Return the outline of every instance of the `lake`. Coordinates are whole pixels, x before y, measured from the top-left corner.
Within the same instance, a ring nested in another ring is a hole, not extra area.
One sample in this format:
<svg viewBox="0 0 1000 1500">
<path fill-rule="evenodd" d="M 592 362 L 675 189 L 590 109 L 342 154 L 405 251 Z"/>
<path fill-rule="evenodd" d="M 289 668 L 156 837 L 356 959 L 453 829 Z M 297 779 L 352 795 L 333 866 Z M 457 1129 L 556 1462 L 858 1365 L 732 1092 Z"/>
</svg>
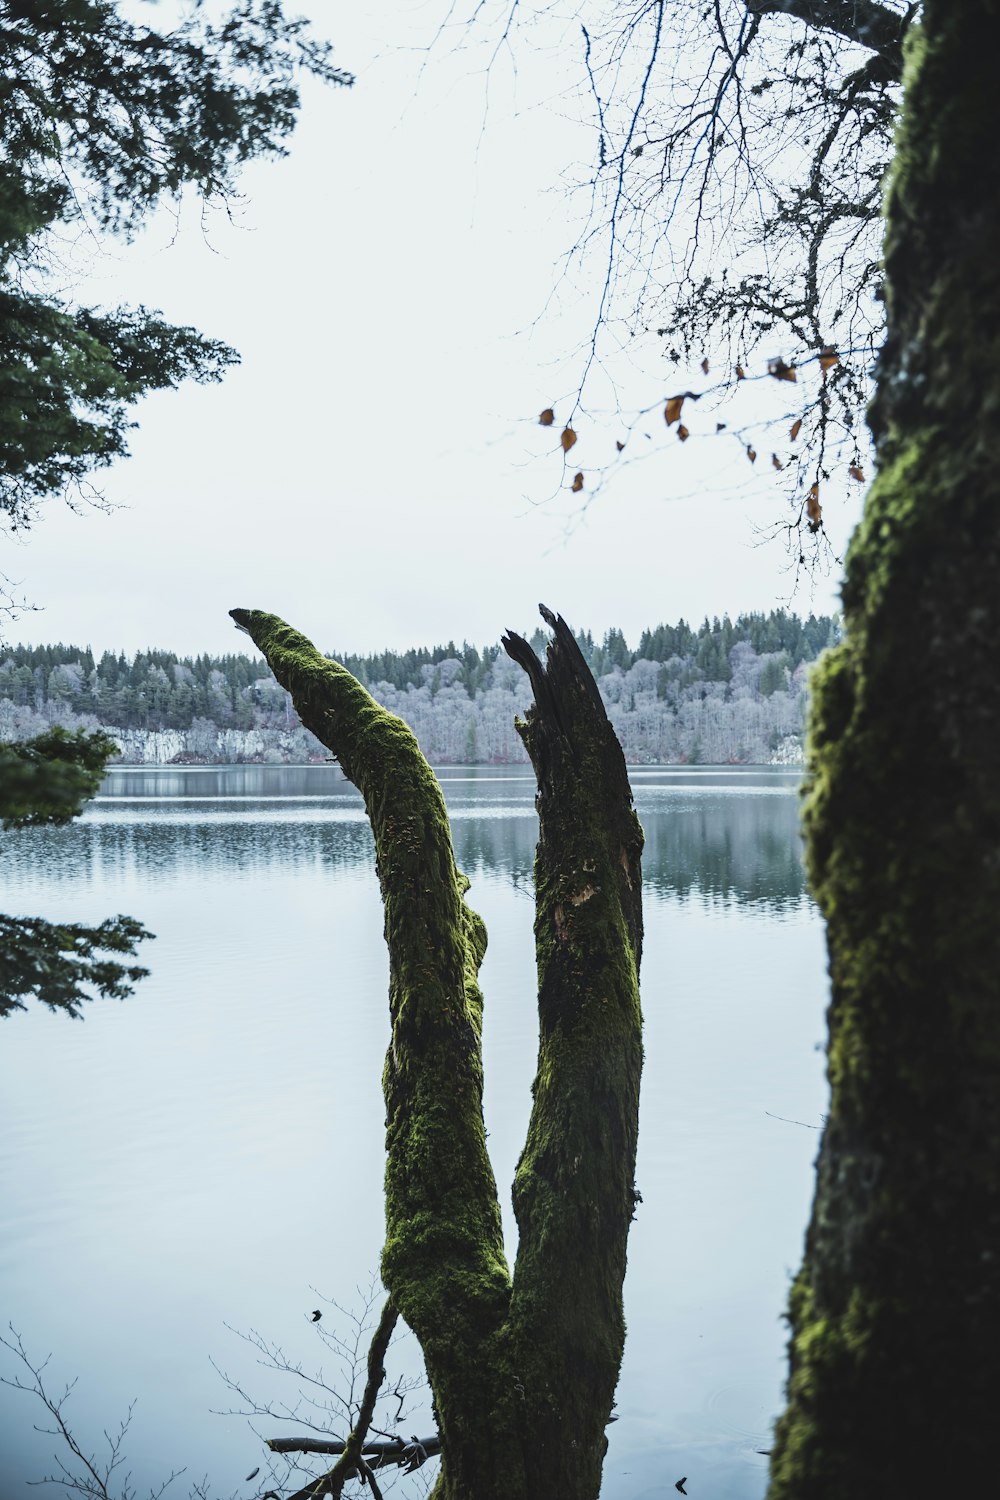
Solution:
<svg viewBox="0 0 1000 1500">
<path fill-rule="evenodd" d="M 336 1361 L 319 1336 L 351 1328 L 331 1303 L 357 1308 L 380 1254 L 383 1121 L 380 1081 L 387 1036 L 387 966 L 371 839 L 360 798 L 336 767 L 115 768 L 82 819 L 69 827 L 3 835 L 3 910 L 92 922 L 126 911 L 158 934 L 142 953 L 152 972 L 127 1002 L 94 1001 L 79 1024 L 35 1007 L 3 1023 L 0 1176 L 5 1214 L 1 1309 L 37 1357 L 53 1354 L 46 1376 L 53 1389 L 79 1377 L 65 1414 L 93 1450 L 138 1397 L 126 1446 L 137 1493 L 184 1466 L 169 1496 L 207 1475 L 214 1495 L 259 1495 L 268 1487 L 261 1441 L 242 1416 L 212 1414 L 245 1407 L 213 1367 L 218 1364 L 259 1404 L 294 1401 L 296 1383 L 261 1366 L 255 1347 L 229 1330 L 255 1331 L 310 1373 L 321 1364 L 334 1385 Z M 798 773 L 781 768 L 632 768 L 632 784 L 645 833 L 643 1001 L 646 1045 L 637 1181 L 642 1197 L 630 1242 L 626 1298 L 629 1333 L 601 1500 L 674 1500 L 681 1475 L 696 1500 L 760 1500 L 785 1371 L 783 1304 L 801 1253 L 826 1090 L 821 1049 L 828 992 L 821 920 L 805 889 L 797 825 Z M 516 1244 L 508 1191 L 527 1123 L 537 1035 L 531 871 L 537 826 L 528 767 L 442 768 L 458 857 L 491 937 L 484 967 L 486 1119 L 510 1248 Z M 28 1396 L 0 1388 L 0 1496 L 13 1500 L 52 1468 L 56 1442 L 31 1430 L 46 1414 Z M 434 1427 L 419 1397 L 404 1420 L 407 1435 Z M 257 1433 L 291 1436 L 296 1423 L 258 1417 Z M 414 1351 L 401 1345 L 390 1370 L 412 1368 Z M 424 1470 L 395 1493 L 423 1493 Z"/>
</svg>

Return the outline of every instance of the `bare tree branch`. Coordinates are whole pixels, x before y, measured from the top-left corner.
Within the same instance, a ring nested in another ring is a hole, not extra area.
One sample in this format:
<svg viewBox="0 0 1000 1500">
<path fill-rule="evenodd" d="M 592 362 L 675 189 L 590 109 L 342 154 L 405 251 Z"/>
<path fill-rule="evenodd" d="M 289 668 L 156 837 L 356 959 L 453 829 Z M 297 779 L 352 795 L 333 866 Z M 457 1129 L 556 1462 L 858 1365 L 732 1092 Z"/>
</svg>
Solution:
<svg viewBox="0 0 1000 1500">
<path fill-rule="evenodd" d="M 67 1421 L 64 1408 L 76 1384 L 75 1380 L 68 1383 L 60 1395 L 54 1397 L 46 1387 L 44 1376 L 51 1355 L 36 1365 L 27 1353 L 21 1335 L 9 1324 L 10 1339 L 0 1334 L 0 1343 L 13 1354 L 30 1375 L 30 1382 L 19 1377 L 0 1377 L 0 1383 L 39 1399 L 55 1426 L 36 1428 L 41 1433 L 58 1438 L 69 1451 L 74 1463 L 68 1464 L 56 1453 L 53 1458 L 58 1472 L 46 1475 L 36 1483 L 43 1485 L 57 1485 L 88 1500 L 135 1500 L 136 1492 L 129 1473 L 118 1474 L 125 1462 L 124 1445 L 136 1402 L 131 1402 L 125 1417 L 115 1431 L 104 1430 L 103 1434 L 109 1453 L 103 1460 L 83 1447 Z M 155 1490 L 151 1490 L 149 1500 L 160 1500 L 166 1490 L 184 1471 L 176 1469 Z"/>
<path fill-rule="evenodd" d="M 898 81 L 902 74 L 902 43 L 915 7 L 901 14 L 871 0 L 745 0 L 747 10 L 751 15 L 786 14 L 802 21 L 812 27 L 831 32 L 877 53 L 887 67 L 886 76 Z"/>
<path fill-rule="evenodd" d="M 329 1472 L 313 1481 L 298 1493 L 304 1497 L 330 1495 L 335 1500 L 341 1495 L 347 1479 L 359 1473 L 368 1478 L 370 1471 L 363 1458 L 363 1451 L 367 1452 L 366 1438 L 371 1425 L 380 1388 L 385 1377 L 384 1361 L 389 1342 L 399 1316 L 391 1300 L 386 1299 L 369 1351 L 367 1366 L 367 1380 L 357 1419 L 351 1432 L 339 1450 L 342 1456 Z M 336 1451 L 331 1449 L 281 1447 L 269 1442 L 272 1451 Z"/>
</svg>

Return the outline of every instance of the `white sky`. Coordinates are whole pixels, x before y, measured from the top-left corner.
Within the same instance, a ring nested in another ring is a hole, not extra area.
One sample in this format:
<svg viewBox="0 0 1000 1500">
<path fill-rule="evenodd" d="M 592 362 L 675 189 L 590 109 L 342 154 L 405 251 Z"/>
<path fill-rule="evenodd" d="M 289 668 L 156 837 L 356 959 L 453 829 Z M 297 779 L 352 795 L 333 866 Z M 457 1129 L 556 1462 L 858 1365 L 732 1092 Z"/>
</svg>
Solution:
<svg viewBox="0 0 1000 1500">
<path fill-rule="evenodd" d="M 559 283 L 559 260 L 573 244 L 583 206 L 566 185 L 585 174 L 597 145 L 565 87 L 579 78 L 578 28 L 569 28 L 564 76 L 548 54 L 519 53 L 517 77 L 503 56 L 491 72 L 487 121 L 483 51 L 457 53 L 447 39 L 425 56 L 401 44 L 430 37 L 447 0 L 393 0 L 376 8 L 308 4 L 290 7 L 313 15 L 359 80 L 351 90 L 309 88 L 288 160 L 256 164 L 245 176 L 246 203 L 237 226 L 215 213 L 203 235 L 196 204 L 176 224 L 162 215 L 133 247 L 112 246 L 76 295 L 91 303 L 143 303 L 237 346 L 244 362 L 219 384 L 150 397 L 137 408 L 132 458 L 106 473 L 101 486 L 119 510 L 75 514 L 53 500 L 22 546 L 3 540 L 0 566 L 42 610 L 9 626 L 8 639 L 89 643 L 98 651 L 160 646 L 186 653 L 243 649 L 226 613 L 234 605 L 277 611 L 327 649 L 364 651 L 465 639 L 484 645 L 508 627 L 533 629 L 538 599 L 598 634 L 619 624 L 632 644 L 647 624 L 789 604 L 792 582 L 783 550 L 754 531 L 782 516 L 783 498 L 767 474 L 713 437 L 677 444 L 657 408 L 627 449 L 651 455 L 623 472 L 582 512 L 565 488 L 557 439 L 597 301 L 597 261 Z M 625 399 L 646 407 L 687 382 L 658 367 L 656 346 L 638 349 Z M 572 466 L 589 474 L 613 452 L 617 423 L 579 420 Z M 836 608 L 835 576 L 791 600 L 800 613 Z M 837 546 L 854 516 L 827 516 Z M 537 412 L 554 404 L 557 426 L 539 429 Z"/>
</svg>

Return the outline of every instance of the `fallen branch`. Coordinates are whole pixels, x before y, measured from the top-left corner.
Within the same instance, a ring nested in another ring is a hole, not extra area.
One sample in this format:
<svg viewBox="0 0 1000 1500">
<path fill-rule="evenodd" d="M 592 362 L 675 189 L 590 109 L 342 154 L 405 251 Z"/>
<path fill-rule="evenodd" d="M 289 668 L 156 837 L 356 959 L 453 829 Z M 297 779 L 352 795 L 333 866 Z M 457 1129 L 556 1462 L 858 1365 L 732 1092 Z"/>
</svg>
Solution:
<svg viewBox="0 0 1000 1500">
<path fill-rule="evenodd" d="M 419 1456 L 419 1449 L 428 1458 L 438 1455 L 441 1450 L 441 1440 L 438 1434 L 431 1437 L 377 1441 L 366 1441 L 363 1445 L 360 1456 L 367 1461 L 374 1459 L 377 1467 L 383 1467 L 391 1463 L 402 1465 Z M 274 1453 L 317 1453 L 333 1455 L 343 1454 L 349 1440 L 329 1440 L 298 1437 L 267 1439 L 267 1446 Z"/>
<path fill-rule="evenodd" d="M 375 1500 L 381 1500 L 368 1459 L 376 1458 L 376 1468 L 383 1462 L 378 1451 L 392 1445 L 400 1454 L 389 1461 L 415 1468 L 427 1458 L 426 1447 L 415 1439 L 409 1444 L 366 1441 L 373 1417 L 379 1390 L 385 1377 L 384 1360 L 399 1314 L 390 1297 L 385 1303 L 369 1349 L 366 1384 L 356 1422 L 347 1440 L 277 1439 L 267 1441 L 271 1452 L 320 1452 L 340 1455 L 337 1463 L 325 1474 L 311 1481 L 290 1500 L 310 1500 L 325 1495 L 339 1497 L 347 1480 L 359 1474 L 371 1485 Z"/>
</svg>

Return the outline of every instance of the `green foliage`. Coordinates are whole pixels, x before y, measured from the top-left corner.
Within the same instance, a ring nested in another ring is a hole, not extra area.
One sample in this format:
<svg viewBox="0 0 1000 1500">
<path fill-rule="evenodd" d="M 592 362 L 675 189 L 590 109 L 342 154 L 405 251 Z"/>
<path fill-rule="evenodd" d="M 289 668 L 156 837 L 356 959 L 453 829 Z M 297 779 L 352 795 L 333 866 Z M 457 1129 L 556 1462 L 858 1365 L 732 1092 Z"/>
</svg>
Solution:
<svg viewBox="0 0 1000 1500">
<path fill-rule="evenodd" d="M 69 485 L 78 487 L 88 474 L 127 453 L 128 407 L 147 391 L 174 387 L 184 379 L 214 380 L 238 358 L 233 350 L 188 328 L 173 327 L 143 308 L 100 315 L 87 309 L 68 309 L 45 297 L 15 291 L 0 270 L 0 507 L 13 531 L 30 526 L 42 498 Z"/>
<path fill-rule="evenodd" d="M 25 1007 L 24 1000 L 33 996 L 52 1009 L 79 1019 L 81 1005 L 94 994 L 120 999 L 130 994 L 132 984 L 149 971 L 137 966 L 126 966 L 106 955 L 134 955 L 137 943 L 150 935 L 135 918 L 119 915 L 91 928 L 77 924 L 54 924 L 40 918 L 0 916 L 0 1018 Z M 5 828 L 66 823 L 81 812 L 84 802 L 97 791 L 107 762 L 119 747 L 105 734 L 71 733 L 58 727 L 22 744 L 0 743 L 0 814 Z"/>
<path fill-rule="evenodd" d="M 96 661 L 91 650 L 61 643 L 49 646 L 12 646 L 0 660 L 0 699 L 40 709 L 50 703 L 63 704 L 77 713 L 92 714 L 110 728 L 187 729 L 200 717 L 222 727 L 250 727 L 255 707 L 283 715 L 285 702 L 272 683 L 265 661 L 241 654 L 184 656 L 165 651 L 142 651 L 130 658 L 107 651 Z M 788 670 L 813 659 L 838 639 L 838 622 L 828 617 L 801 619 L 782 611 L 739 616 L 734 623 L 705 620 L 696 632 L 682 620 L 675 626 L 661 625 L 643 632 L 637 652 L 630 650 L 620 629 L 608 631 L 601 646 L 589 634 L 579 637 L 583 655 L 595 676 L 645 660 L 666 663 L 657 680 L 658 697 L 666 698 L 671 679 L 690 687 L 702 681 L 728 682 L 732 675 L 728 656 L 733 647 L 747 641 L 760 654 L 783 652 Z M 400 690 L 442 683 L 442 675 L 423 671 L 450 660 L 461 663 L 460 680 L 472 701 L 489 683 L 499 646 L 446 645 L 365 655 L 331 652 L 363 685 L 389 684 Z M 759 689 L 764 697 L 785 686 L 785 672 L 765 663 Z"/>
<path fill-rule="evenodd" d="M 700 679 L 726 681 L 730 678 L 729 653 L 736 644 L 748 642 L 758 654 L 786 652 L 790 669 L 814 660 L 828 646 L 839 640 L 839 622 L 832 617 L 810 615 L 804 620 L 783 610 L 739 615 L 734 622 L 727 616 L 705 621 L 695 630 L 682 619 L 674 626 L 662 624 L 643 632 L 637 650 L 631 650 L 621 629 L 612 626 L 598 644 L 589 631 L 577 637 L 584 659 L 596 677 L 618 668 L 625 672 L 638 660 L 665 662 L 673 658 L 695 658 Z M 464 642 L 460 649 L 452 640 L 445 644 L 398 653 L 390 651 L 369 655 L 331 653 L 364 684 L 387 682 L 400 689 L 423 683 L 423 666 L 436 666 L 446 659 L 461 660 L 470 697 L 485 683 L 500 648 L 492 646 L 480 651 Z M 536 652 L 545 649 L 537 631 L 530 643 Z"/>
<path fill-rule="evenodd" d="M 804 664 L 839 635 L 836 619 L 798 619 L 780 612 L 704 622 L 700 628 L 660 625 L 643 633 L 637 651 L 629 646 L 620 630 L 607 632 L 602 643 L 583 633 L 576 640 L 599 685 L 629 760 L 686 762 L 699 732 L 703 759 L 715 762 L 760 761 L 802 733 L 806 690 Z M 52 724 L 120 730 L 129 754 L 163 754 L 167 747 L 133 742 L 130 732 L 170 731 L 185 738 L 166 753 L 192 759 L 298 758 L 321 752 L 304 732 L 290 700 L 260 657 L 240 655 L 180 657 L 167 651 L 103 652 L 61 644 L 12 647 L 0 656 L 0 732 L 11 738 L 31 735 Z M 360 683 L 415 730 L 424 753 L 436 764 L 523 760 L 523 750 L 513 731 L 513 714 L 527 706 L 518 679 L 496 648 L 448 642 L 444 645 L 366 655 L 333 653 Z M 247 741 L 231 731 L 257 730 L 265 737 Z M 606 646 L 618 655 L 620 665 L 606 659 Z"/>
<path fill-rule="evenodd" d="M 97 661 L 90 649 L 60 644 L 49 646 L 13 646 L 0 660 L 0 699 L 39 710 L 52 703 L 80 714 L 92 714 L 110 728 L 189 729 L 196 718 L 207 719 L 221 727 L 247 728 L 254 722 L 254 704 L 283 715 L 285 699 L 270 677 L 265 662 L 242 655 L 179 657 L 174 652 L 141 651 L 132 658 L 106 651 Z"/>
<path fill-rule="evenodd" d="M 81 1019 L 81 1006 L 96 993 L 107 998 L 124 998 L 131 993 L 132 985 L 148 973 L 147 969 L 133 965 L 126 966 L 105 956 L 109 954 L 134 955 L 138 941 L 153 936 L 136 919 L 125 916 L 110 917 L 94 929 L 75 924 L 54 924 L 39 918 L 19 918 L 0 915 L 0 1018 L 26 1008 L 24 1001 L 31 996 L 74 1019 Z"/>
<path fill-rule="evenodd" d="M 119 750 L 115 741 L 100 733 L 69 732 L 57 727 L 48 732 L 22 743 L 0 743 L 0 817 L 5 828 L 30 825 L 67 823 L 81 812 L 83 803 L 97 792 L 108 760 Z"/>
<path fill-rule="evenodd" d="M 759 681 L 759 691 L 762 697 L 770 697 L 775 692 L 785 688 L 787 681 L 787 668 L 781 654 L 769 656 L 766 660 L 761 670 Z"/>
<path fill-rule="evenodd" d="M 179 26 L 161 31 L 125 19 L 114 0 L 0 0 L 0 509 L 13 529 L 29 526 L 46 494 L 80 485 L 88 474 L 127 452 L 128 408 L 146 391 L 173 387 L 186 378 L 214 381 L 238 357 L 230 348 L 187 327 L 174 327 L 143 307 L 104 312 L 71 306 L 44 290 L 52 265 L 53 228 L 75 222 L 128 236 L 157 204 L 191 187 L 208 199 L 226 200 L 240 167 L 257 156 L 281 154 L 299 108 L 296 74 L 304 70 L 329 83 L 351 83 L 350 76 L 332 65 L 329 46 L 310 37 L 304 21 L 286 18 L 280 0 L 243 0 L 216 24 L 199 4 Z"/>
<path fill-rule="evenodd" d="M 328 83 L 350 84 L 350 76 L 332 65 L 329 46 L 310 37 L 305 21 L 286 18 L 280 0 L 240 0 L 216 22 L 199 2 L 174 28 L 161 30 L 127 20 L 114 0 L 0 0 L 0 511 L 12 531 L 30 526 L 47 494 L 81 487 L 89 474 L 127 453 L 128 408 L 147 391 L 174 387 L 183 379 L 214 380 L 238 357 L 230 348 L 187 327 L 174 327 L 146 308 L 103 311 L 72 306 L 47 291 L 57 226 L 75 225 L 130 236 L 151 209 L 193 187 L 204 199 L 226 201 L 241 166 L 256 157 L 281 154 L 300 105 L 295 77 L 303 70 Z M 106 957 L 131 953 L 147 932 L 132 918 L 118 916 L 95 928 L 0 916 L 0 1015 L 21 1008 L 27 995 L 75 1017 L 90 992 L 122 998 L 145 970 Z M 24 744 L 0 746 L 0 810 L 5 826 L 63 823 L 79 813 L 117 747 L 108 737 L 55 730 Z M 130 722 L 145 711 L 142 676 L 122 658 L 102 661 L 100 672 L 78 652 L 71 660 L 57 647 L 56 661 L 4 664 L 15 702 L 42 704 L 51 696 L 74 711 L 90 707 L 106 722 Z M 161 667 L 150 687 L 155 710 L 189 724 L 198 704 L 188 674 L 175 672 L 172 684 Z M 229 702 L 236 723 L 248 711 L 234 684 Z"/>
</svg>

